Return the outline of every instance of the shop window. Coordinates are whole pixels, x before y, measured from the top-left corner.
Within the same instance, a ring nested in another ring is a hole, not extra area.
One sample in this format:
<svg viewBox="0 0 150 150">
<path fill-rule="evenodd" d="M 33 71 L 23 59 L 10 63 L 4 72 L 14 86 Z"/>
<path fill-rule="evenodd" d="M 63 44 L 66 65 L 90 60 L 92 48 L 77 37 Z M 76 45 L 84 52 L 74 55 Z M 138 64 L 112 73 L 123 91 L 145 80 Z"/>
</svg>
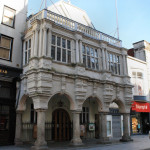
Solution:
<svg viewBox="0 0 150 150">
<path fill-rule="evenodd" d="M 84 63 L 85 67 L 95 70 L 98 70 L 99 69 L 98 60 L 98 53 L 97 49 L 95 49 L 91 47 L 84 45 L 82 47 L 83 61 L 83 65 Z"/>
<path fill-rule="evenodd" d="M 132 83 L 134 86 L 133 91 L 134 95 L 144 95 L 144 91 L 143 80 L 143 74 L 144 73 L 140 72 L 133 71 L 132 74 Z"/>
<path fill-rule="evenodd" d="M 80 124 L 84 124 L 89 123 L 89 108 L 88 107 L 84 107 L 83 106 L 82 111 L 80 115 Z"/>
<path fill-rule="evenodd" d="M 4 35 L 1 35 L 0 33 L 0 58 L 3 59 L 10 60 L 11 58 L 12 49 L 13 39 Z"/>
<path fill-rule="evenodd" d="M 120 75 L 120 57 L 119 56 L 114 54 L 108 53 L 108 59 L 109 69 L 112 73 Z"/>
<path fill-rule="evenodd" d="M 4 6 L 3 16 L 2 20 L 2 24 L 4 24 L 11 27 L 14 27 L 15 19 L 15 15 L 16 11 L 13 9 L 6 6 Z"/>
<path fill-rule="evenodd" d="M 31 107 L 30 118 L 30 122 L 33 123 L 37 123 L 37 113 L 34 109 L 34 105 L 32 104 L 31 103 Z"/>
<path fill-rule="evenodd" d="M 24 51 L 25 55 L 25 59 L 23 60 L 25 60 L 25 64 L 29 63 L 29 60 L 31 56 L 31 39 L 30 39 L 26 41 L 25 42 L 25 50 Z"/>
<path fill-rule="evenodd" d="M 65 63 L 71 63 L 71 41 L 67 39 L 60 37 L 56 35 L 52 35 L 51 48 L 51 56 L 53 60 Z"/>
</svg>

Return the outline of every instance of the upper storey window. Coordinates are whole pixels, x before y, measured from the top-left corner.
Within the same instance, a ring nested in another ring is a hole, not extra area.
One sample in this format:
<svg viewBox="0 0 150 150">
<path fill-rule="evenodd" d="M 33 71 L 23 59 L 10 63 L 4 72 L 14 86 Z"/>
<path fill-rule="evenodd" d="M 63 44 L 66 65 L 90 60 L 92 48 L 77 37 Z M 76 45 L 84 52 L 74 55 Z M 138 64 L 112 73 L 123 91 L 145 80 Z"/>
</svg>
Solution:
<svg viewBox="0 0 150 150">
<path fill-rule="evenodd" d="M 11 55 L 12 49 L 13 39 L 9 37 L 2 35 L 0 35 L 0 58 L 4 59 L 9 60 L 11 59 Z"/>
<path fill-rule="evenodd" d="M 27 40 L 29 41 L 25 41 L 25 52 L 24 50 L 25 54 L 25 64 L 27 64 L 28 63 L 31 56 L 31 39 Z"/>
<path fill-rule="evenodd" d="M 3 16 L 2 20 L 2 24 L 4 24 L 11 27 L 14 27 L 15 17 L 16 10 L 15 12 L 15 10 L 10 8 L 6 6 L 4 6 Z"/>
<path fill-rule="evenodd" d="M 97 49 L 95 49 L 85 45 L 82 46 L 83 60 L 83 64 L 87 67 L 91 69 L 98 70 L 99 69 L 98 60 L 98 54 Z"/>
<path fill-rule="evenodd" d="M 108 53 L 108 58 L 109 70 L 113 72 L 112 73 L 120 75 L 120 60 L 119 56 L 114 54 Z"/>
<path fill-rule="evenodd" d="M 51 48 L 51 56 L 54 60 L 66 63 L 71 63 L 71 41 L 67 39 L 60 37 L 61 36 L 52 35 Z"/>
</svg>

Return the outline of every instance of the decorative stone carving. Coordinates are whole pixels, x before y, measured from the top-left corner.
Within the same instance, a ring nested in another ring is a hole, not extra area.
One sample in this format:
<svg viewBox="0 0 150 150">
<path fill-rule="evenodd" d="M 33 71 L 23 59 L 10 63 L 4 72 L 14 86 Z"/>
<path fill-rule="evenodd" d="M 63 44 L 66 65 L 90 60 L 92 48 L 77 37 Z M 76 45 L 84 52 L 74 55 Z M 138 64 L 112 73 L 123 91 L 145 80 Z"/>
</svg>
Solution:
<svg viewBox="0 0 150 150">
<path fill-rule="evenodd" d="M 51 69 L 51 65 L 52 63 L 50 57 L 49 59 L 47 58 L 42 57 L 41 59 L 40 57 L 39 64 L 39 68 L 50 69 Z"/>
<path fill-rule="evenodd" d="M 104 84 L 103 89 L 103 96 L 104 102 L 111 102 L 114 90 L 113 89 L 113 85 L 108 84 Z"/>
<path fill-rule="evenodd" d="M 78 108 L 82 110 L 82 106 L 84 99 L 85 101 L 86 96 L 87 88 L 86 90 L 87 84 L 83 81 L 85 80 L 80 79 L 76 79 L 75 84 L 75 93 L 76 99 L 78 106 Z"/>
<path fill-rule="evenodd" d="M 63 77 L 61 79 L 61 91 L 64 92 L 66 88 L 66 79 L 67 78 Z"/>
</svg>

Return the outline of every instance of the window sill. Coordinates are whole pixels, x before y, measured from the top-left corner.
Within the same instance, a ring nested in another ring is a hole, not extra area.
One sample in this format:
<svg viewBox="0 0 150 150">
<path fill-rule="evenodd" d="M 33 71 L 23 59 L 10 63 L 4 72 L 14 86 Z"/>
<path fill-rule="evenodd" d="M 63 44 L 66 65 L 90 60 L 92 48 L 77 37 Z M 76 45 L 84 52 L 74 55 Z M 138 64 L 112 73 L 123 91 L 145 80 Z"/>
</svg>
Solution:
<svg viewBox="0 0 150 150">
<path fill-rule="evenodd" d="M 14 26 L 10 26 L 2 22 L 0 23 L 3 25 L 9 27 L 13 29 L 15 29 L 15 27 Z"/>
</svg>

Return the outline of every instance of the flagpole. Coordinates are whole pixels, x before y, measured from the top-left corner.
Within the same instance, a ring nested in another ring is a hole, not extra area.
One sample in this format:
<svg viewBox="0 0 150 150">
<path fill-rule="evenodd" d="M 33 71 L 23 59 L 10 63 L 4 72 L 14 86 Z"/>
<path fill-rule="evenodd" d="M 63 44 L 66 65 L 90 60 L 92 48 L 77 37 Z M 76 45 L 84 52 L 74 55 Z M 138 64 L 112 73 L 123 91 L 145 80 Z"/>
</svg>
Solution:
<svg viewBox="0 0 150 150">
<path fill-rule="evenodd" d="M 118 15 L 117 4 L 117 0 L 115 0 L 116 8 L 116 17 L 117 29 L 117 34 L 119 40 L 119 28 L 118 19 Z"/>
</svg>

